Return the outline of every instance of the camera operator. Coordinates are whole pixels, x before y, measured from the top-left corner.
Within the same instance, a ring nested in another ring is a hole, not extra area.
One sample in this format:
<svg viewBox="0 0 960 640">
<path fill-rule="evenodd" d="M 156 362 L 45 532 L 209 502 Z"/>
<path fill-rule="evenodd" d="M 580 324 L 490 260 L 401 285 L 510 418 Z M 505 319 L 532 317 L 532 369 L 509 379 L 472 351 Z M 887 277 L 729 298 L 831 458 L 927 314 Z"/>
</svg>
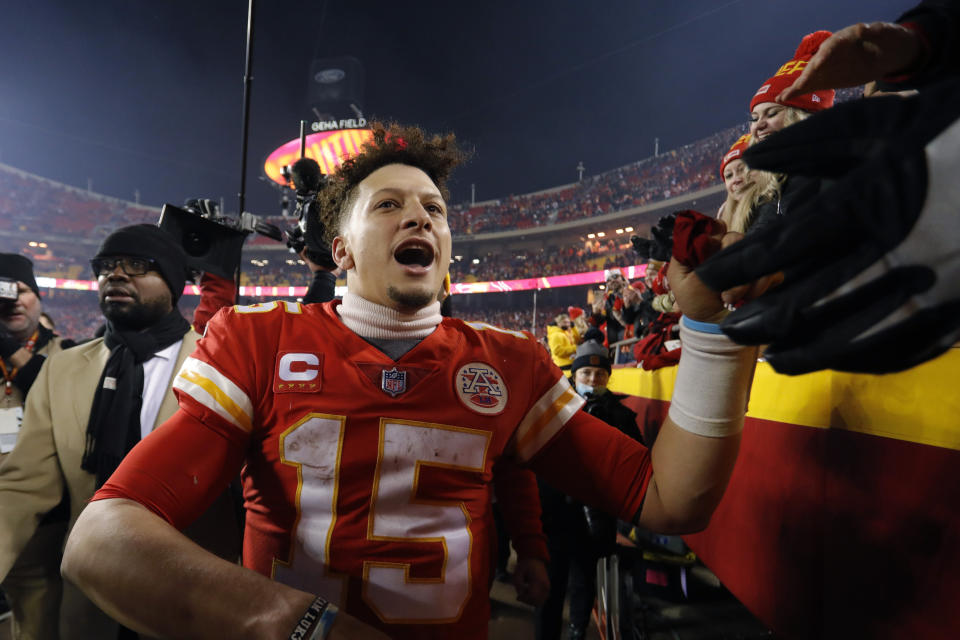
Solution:
<svg viewBox="0 0 960 640">
<path fill-rule="evenodd" d="M 304 248 L 299 255 L 306 264 L 311 272 L 313 277 L 303 300 L 304 303 L 314 303 L 325 302 L 333 299 L 334 295 L 336 279 L 336 266 L 330 267 L 322 258 L 319 263 L 314 261 L 318 256 L 309 248 Z M 329 246 L 325 254 L 330 255 Z"/>
<path fill-rule="evenodd" d="M 303 300 L 304 304 L 331 301 L 334 297 L 337 266 L 333 259 L 330 245 L 324 238 L 325 229 L 320 219 L 317 197 L 326 180 L 315 160 L 306 157 L 300 159 L 290 167 L 289 180 L 296 192 L 297 209 L 299 220 L 298 224 L 288 235 L 287 245 L 305 262 L 313 275 L 313 279 Z"/>
<path fill-rule="evenodd" d="M 72 345 L 72 341 L 64 341 L 39 323 L 43 308 L 31 261 L 19 254 L 0 254 L 0 365 L 4 378 L 4 389 L 0 397 L 0 466 L 14 446 L 18 437 L 26 397 L 46 358 Z M 59 570 L 59 559 L 66 527 L 67 513 L 65 502 L 44 515 L 34 535 L 27 541 L 22 553 L 1 584 L 13 610 L 13 638 L 48 638 L 51 631 L 55 633 L 62 586 Z"/>
<path fill-rule="evenodd" d="M 24 400 L 46 357 L 73 344 L 70 340 L 65 344 L 51 331 L 40 324 L 43 308 L 31 261 L 25 257 L 17 254 L 0 254 L 0 285 L 4 290 L 0 295 L 0 354 L 5 384 L 3 398 L 0 402 L 2 409 L 22 407 Z M 0 452 L 5 453 L 11 449 L 15 440 L 15 431 L 12 438 L 0 440 Z"/>
</svg>

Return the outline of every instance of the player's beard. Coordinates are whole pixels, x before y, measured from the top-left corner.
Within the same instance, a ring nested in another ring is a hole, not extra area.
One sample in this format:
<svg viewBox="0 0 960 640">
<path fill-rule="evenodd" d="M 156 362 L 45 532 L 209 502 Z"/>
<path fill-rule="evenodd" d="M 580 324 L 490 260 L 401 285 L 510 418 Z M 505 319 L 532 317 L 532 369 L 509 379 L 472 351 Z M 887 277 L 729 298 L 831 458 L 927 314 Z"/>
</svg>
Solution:
<svg viewBox="0 0 960 640">
<path fill-rule="evenodd" d="M 139 331 L 150 327 L 155 324 L 171 310 L 172 306 L 171 298 L 167 296 L 158 296 L 147 300 L 136 299 L 131 303 L 116 303 L 100 300 L 100 307 L 103 314 L 117 329 Z"/>
<path fill-rule="evenodd" d="M 420 310 L 433 302 L 437 299 L 436 294 L 425 290 L 407 290 L 403 291 L 391 285 L 387 290 L 387 294 L 390 299 L 405 309 Z"/>
</svg>

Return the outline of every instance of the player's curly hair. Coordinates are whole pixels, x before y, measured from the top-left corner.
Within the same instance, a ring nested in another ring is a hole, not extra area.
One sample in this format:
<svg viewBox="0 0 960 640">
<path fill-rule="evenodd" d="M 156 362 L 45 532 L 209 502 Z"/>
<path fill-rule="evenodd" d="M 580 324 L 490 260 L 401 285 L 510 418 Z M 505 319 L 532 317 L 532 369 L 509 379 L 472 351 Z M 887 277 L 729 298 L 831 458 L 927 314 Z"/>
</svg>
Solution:
<svg viewBox="0 0 960 640">
<path fill-rule="evenodd" d="M 466 159 L 467 154 L 457 146 L 454 134 L 428 136 L 423 130 L 416 126 L 402 126 L 396 123 L 372 122 L 370 126 L 374 138 L 365 144 L 360 154 L 343 163 L 336 173 L 329 179 L 318 194 L 319 216 L 325 228 L 325 239 L 331 243 L 340 230 L 346 215 L 356 196 L 356 187 L 364 179 L 378 169 L 391 164 L 404 164 L 418 168 L 425 172 L 438 188 L 446 201 L 449 197 L 446 182 L 452 170 Z"/>
</svg>

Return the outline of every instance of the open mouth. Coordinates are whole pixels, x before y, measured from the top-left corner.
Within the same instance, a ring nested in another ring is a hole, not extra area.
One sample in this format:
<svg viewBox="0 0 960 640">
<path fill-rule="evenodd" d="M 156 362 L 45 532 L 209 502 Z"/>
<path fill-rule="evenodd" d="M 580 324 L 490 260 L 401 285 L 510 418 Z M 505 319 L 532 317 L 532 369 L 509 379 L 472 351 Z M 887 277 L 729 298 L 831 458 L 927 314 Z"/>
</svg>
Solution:
<svg viewBox="0 0 960 640">
<path fill-rule="evenodd" d="M 397 247 L 394 253 L 394 257 L 401 265 L 426 268 L 433 264 L 435 255 L 433 247 L 428 243 L 418 240 L 410 240 L 402 243 Z"/>
<path fill-rule="evenodd" d="M 123 299 L 133 299 L 134 297 L 132 293 L 122 289 L 116 288 L 108 288 L 103 292 L 104 299 L 108 301 Z"/>
</svg>

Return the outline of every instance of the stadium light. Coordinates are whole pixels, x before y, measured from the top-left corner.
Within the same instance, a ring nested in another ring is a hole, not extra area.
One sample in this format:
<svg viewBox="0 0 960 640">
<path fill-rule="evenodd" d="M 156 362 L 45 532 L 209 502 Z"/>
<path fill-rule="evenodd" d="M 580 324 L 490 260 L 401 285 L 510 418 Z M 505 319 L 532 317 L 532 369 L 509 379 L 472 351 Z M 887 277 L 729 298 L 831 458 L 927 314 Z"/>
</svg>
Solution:
<svg viewBox="0 0 960 640">
<path fill-rule="evenodd" d="M 480 262 L 479 258 L 474 258 L 472 261 L 473 264 L 479 264 Z"/>
<path fill-rule="evenodd" d="M 596 237 L 596 234 L 592 233 L 590 233 L 586 236 L 591 239 L 592 239 Z"/>
<path fill-rule="evenodd" d="M 619 234 L 625 233 L 623 228 L 618 228 L 617 230 L 616 228 L 616 233 Z"/>
<path fill-rule="evenodd" d="M 626 227 L 624 230 L 624 231 L 629 233 L 634 231 L 634 228 L 632 227 Z"/>
<path fill-rule="evenodd" d="M 598 232 L 596 236 L 600 238 L 605 237 L 605 232 Z"/>
<path fill-rule="evenodd" d="M 34 241 L 30 241 L 28 244 L 28 246 L 33 247 L 37 247 L 38 245 L 38 243 Z"/>
</svg>

